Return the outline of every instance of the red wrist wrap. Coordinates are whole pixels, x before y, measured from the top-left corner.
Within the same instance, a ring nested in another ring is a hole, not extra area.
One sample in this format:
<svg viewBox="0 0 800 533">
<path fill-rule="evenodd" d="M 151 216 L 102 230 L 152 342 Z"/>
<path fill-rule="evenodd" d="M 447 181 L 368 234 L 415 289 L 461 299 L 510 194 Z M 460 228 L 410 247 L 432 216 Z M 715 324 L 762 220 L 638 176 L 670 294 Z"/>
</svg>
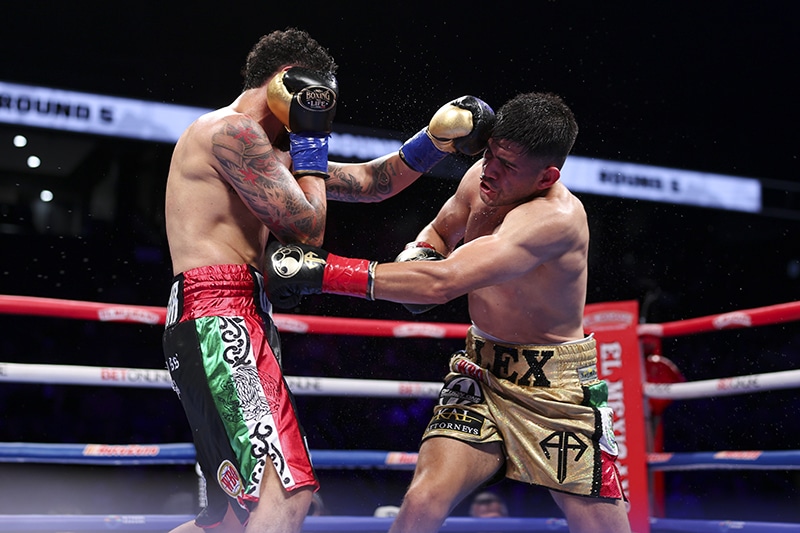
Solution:
<svg viewBox="0 0 800 533">
<path fill-rule="evenodd" d="M 327 258 L 327 262 L 323 276 L 322 292 L 325 293 L 354 296 L 373 300 L 373 290 L 374 270 L 377 263 L 372 261 L 342 257 L 330 253 Z"/>
</svg>

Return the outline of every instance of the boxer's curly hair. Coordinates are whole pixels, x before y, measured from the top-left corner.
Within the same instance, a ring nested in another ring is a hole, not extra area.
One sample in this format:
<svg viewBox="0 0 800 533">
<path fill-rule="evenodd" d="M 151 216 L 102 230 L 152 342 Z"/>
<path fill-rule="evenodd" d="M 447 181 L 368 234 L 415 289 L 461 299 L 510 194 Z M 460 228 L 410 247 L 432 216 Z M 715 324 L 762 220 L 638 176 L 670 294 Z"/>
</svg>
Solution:
<svg viewBox="0 0 800 533">
<path fill-rule="evenodd" d="M 496 123 L 492 132 L 492 138 L 506 140 L 519 144 L 526 154 L 549 159 L 550 164 L 561 168 L 573 146 L 578 133 L 578 125 L 571 110 L 560 96 L 550 93 L 532 92 L 517 95 L 502 106 L 497 113 Z"/>
<path fill-rule="evenodd" d="M 323 47 L 306 32 L 295 28 L 288 28 L 284 30 L 277 30 L 261 37 L 248 54 L 242 72 L 245 90 L 260 87 L 276 72 L 286 65 L 298 66 L 323 73 L 334 75 L 338 67 L 327 49 Z"/>
</svg>

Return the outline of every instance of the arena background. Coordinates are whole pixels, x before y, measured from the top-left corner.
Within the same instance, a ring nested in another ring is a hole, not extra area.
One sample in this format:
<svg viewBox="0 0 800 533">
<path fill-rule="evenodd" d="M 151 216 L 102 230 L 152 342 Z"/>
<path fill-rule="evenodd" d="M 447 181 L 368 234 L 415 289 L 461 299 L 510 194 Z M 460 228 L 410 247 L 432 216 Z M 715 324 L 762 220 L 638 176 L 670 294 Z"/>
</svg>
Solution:
<svg viewBox="0 0 800 533">
<path fill-rule="evenodd" d="M 222 8 L 209 2 L 8 3 L 0 9 L 0 81 L 210 108 L 226 105 L 240 93 L 243 57 L 260 34 L 294 25 L 309 30 L 337 59 L 342 90 L 337 123 L 411 135 L 424 124 L 439 105 L 460 94 L 476 94 L 497 107 L 519 91 L 544 90 L 561 94 L 574 110 L 581 128 L 574 155 L 755 178 L 764 186 L 764 212 L 746 213 L 582 194 L 592 229 L 589 302 L 635 299 L 641 304 L 643 321 L 660 322 L 800 300 L 800 186 L 798 182 L 797 7 L 788 2 L 617 3 L 612 7 L 576 2 L 533 1 L 437 6 L 410 3 L 357 9 L 330 3 L 239 3 Z M 171 277 L 163 228 L 163 187 L 172 146 L 166 144 L 29 129 L 28 133 L 67 147 L 72 156 L 51 175 L 15 168 L 9 158 L 0 159 L 0 293 L 164 306 Z M 141 443 L 190 441 L 180 404 L 171 392 L 6 384 L 0 387 L 0 441 Z M 159 468 L 138 468 L 121 483 L 106 468 L 2 465 L 0 482 L 2 512 L 43 512 L 42 500 L 87 512 L 159 512 L 164 499 L 152 490 L 154 482 L 180 510 L 180 495 L 192 490 L 193 473 Z M 12 362 L 163 368 L 158 327 L 3 316 L 0 360 Z M 665 413 L 667 451 L 798 449 L 796 391 L 770 392 L 749 400 L 730 398 L 676 402 Z M 375 339 L 284 334 L 287 375 L 438 380 L 457 341 Z M 800 481 L 793 472 L 716 472 L 668 474 L 668 512 L 672 517 L 800 521 Z M 312 448 L 414 450 L 431 403 L 419 400 L 303 399 L 298 404 Z M 455 189 L 453 180 L 426 176 L 403 194 L 379 205 L 331 204 L 326 247 L 340 254 L 390 260 Z M 792 323 L 739 333 L 711 334 L 665 342 L 665 352 L 691 380 L 793 369 L 800 365 L 800 332 Z M 324 472 L 322 494 L 331 514 L 370 514 L 377 505 L 398 504 L 408 472 Z M 399 305 L 321 296 L 307 299 L 293 313 L 412 320 Z M 502 485 L 514 516 L 549 516 L 557 513 L 544 491 Z M 43 186 L 70 200 L 48 220 L 37 218 L 34 195 Z M 428 321 L 467 322 L 462 298 L 421 317 Z M 2 124 L 0 141 L 5 142 L 19 129 Z"/>
</svg>

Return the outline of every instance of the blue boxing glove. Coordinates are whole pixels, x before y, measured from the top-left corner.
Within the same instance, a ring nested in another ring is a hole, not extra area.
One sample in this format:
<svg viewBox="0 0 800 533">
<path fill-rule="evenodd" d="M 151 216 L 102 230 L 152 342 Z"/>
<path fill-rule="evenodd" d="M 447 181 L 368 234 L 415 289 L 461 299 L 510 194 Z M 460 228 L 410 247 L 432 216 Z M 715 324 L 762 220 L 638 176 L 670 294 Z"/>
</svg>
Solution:
<svg viewBox="0 0 800 533">
<path fill-rule="evenodd" d="M 435 165 L 451 153 L 458 153 L 473 156 L 482 152 L 485 148 L 495 122 L 495 114 L 491 107 L 479 98 L 468 95 L 456 99 L 441 107 L 433 116 L 429 124 L 404 143 L 400 150 L 400 156 L 411 169 L 421 173 L 429 172 Z"/>
<path fill-rule="evenodd" d="M 443 260 L 444 256 L 435 250 L 429 243 L 418 241 L 407 244 L 402 252 L 395 258 L 395 262 L 420 261 L 432 261 Z M 413 314 L 421 314 L 437 306 L 437 304 L 422 304 L 404 303 L 403 306 Z"/>
<path fill-rule="evenodd" d="M 289 131 L 290 143 L 290 152 L 293 162 L 293 172 L 295 176 L 309 175 L 328 176 L 328 143 L 338 99 L 338 82 L 332 73 L 322 73 L 299 67 L 292 67 L 275 75 L 270 81 L 267 88 L 267 102 L 270 109 Z"/>
</svg>

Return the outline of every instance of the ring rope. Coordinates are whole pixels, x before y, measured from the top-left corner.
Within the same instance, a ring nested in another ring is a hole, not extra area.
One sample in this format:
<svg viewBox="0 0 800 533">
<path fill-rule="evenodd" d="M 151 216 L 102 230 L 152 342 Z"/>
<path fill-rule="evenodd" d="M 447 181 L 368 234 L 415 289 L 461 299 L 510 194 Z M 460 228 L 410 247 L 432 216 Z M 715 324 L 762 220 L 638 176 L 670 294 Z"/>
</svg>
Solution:
<svg viewBox="0 0 800 533">
<path fill-rule="evenodd" d="M 0 463 L 74 464 L 124 466 L 194 464 L 196 460 L 195 446 L 191 443 L 139 444 L 75 444 L 25 443 L 0 443 Z M 418 453 L 411 452 L 365 450 L 310 450 L 315 468 L 342 469 L 367 469 L 412 470 L 416 464 Z"/>
<path fill-rule="evenodd" d="M 196 459 L 193 443 L 141 444 L 113 445 L 109 444 L 0 443 L 0 463 L 76 464 L 126 466 L 169 464 L 193 464 Z M 800 470 L 800 450 L 780 451 L 753 450 L 749 451 L 729 451 L 674 453 L 647 453 L 647 468 L 659 471 L 728 469 L 751 470 L 765 469 L 778 470 Z M 412 470 L 416 464 L 418 454 L 414 452 L 367 450 L 310 450 L 315 468 L 327 469 L 367 469 Z"/>
<path fill-rule="evenodd" d="M 397 337 L 465 338 L 468 325 L 436 322 L 415 322 L 391 320 L 360 319 L 306 315 L 297 315 L 274 313 L 273 318 L 276 326 L 280 331 L 292 333 L 349 335 L 358 336 Z M 160 307 L 102 303 L 35 297 L 0 295 L 0 313 L 114 322 L 141 323 L 153 325 L 164 325 L 166 318 L 166 308 Z"/>
<path fill-rule="evenodd" d="M 733 377 L 677 383 L 643 383 L 643 389 L 644 395 L 649 398 L 668 399 L 685 399 L 708 398 L 760 392 L 770 390 L 786 389 L 800 387 L 800 369 L 759 374 L 745 375 Z"/>
<path fill-rule="evenodd" d="M 637 331 L 639 336 L 673 337 L 690 335 L 699 333 L 731 329 L 756 327 L 800 320 L 800 301 L 791 302 L 712 315 L 658 324 L 638 324 Z"/>
<path fill-rule="evenodd" d="M 140 369 L 113 367 L 98 367 L 75 365 L 25 364 L 0 362 L 0 382 L 76 385 L 94 385 L 169 389 L 173 386 L 167 369 Z M 284 376 L 289 387 L 295 395 L 353 396 L 395 398 L 437 398 L 441 387 L 441 382 L 405 381 L 342 378 L 307 377 L 303 376 Z"/>
<path fill-rule="evenodd" d="M 468 328 L 466 324 L 346 318 L 283 314 L 275 313 L 274 318 L 278 330 L 295 333 L 352 335 L 357 336 L 463 338 Z M 0 295 L 0 313 L 8 314 L 44 316 L 76 319 L 153 324 L 165 324 L 166 307 L 114 304 L 24 296 Z M 800 301 L 786 303 L 658 324 L 639 324 L 636 331 L 640 336 L 673 337 L 726 329 L 747 328 L 800 320 Z"/>
<path fill-rule="evenodd" d="M 162 369 L 139 369 L 115 367 L 98 367 L 73 365 L 25 364 L 0 362 L 0 382 L 32 383 L 70 385 L 94 385 L 151 388 L 171 388 L 171 380 L 167 371 Z M 644 395 L 649 398 L 666 399 L 693 399 L 726 396 L 800 387 L 800 369 L 680 383 L 644 383 Z M 441 382 L 410 381 L 294 376 L 285 376 L 289 388 L 297 395 L 381 397 L 386 398 L 437 398 L 441 387 Z"/>
<path fill-rule="evenodd" d="M 674 453 L 648 453 L 647 467 L 654 471 L 718 470 L 800 470 L 800 450 L 776 451 L 769 451 L 753 450 L 751 451 L 726 451 L 704 452 Z"/>
</svg>

